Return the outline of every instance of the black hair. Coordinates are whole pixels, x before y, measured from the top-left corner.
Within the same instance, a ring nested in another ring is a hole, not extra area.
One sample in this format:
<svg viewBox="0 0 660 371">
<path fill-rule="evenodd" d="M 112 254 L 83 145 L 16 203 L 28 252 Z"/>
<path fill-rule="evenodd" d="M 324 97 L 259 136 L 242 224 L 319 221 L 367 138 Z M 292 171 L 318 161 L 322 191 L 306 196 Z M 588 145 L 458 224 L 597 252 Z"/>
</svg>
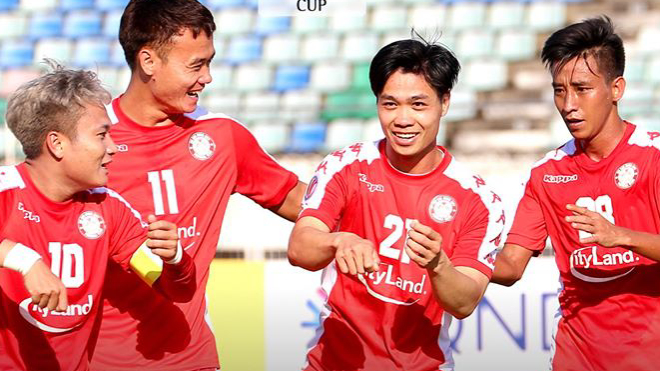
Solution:
<svg viewBox="0 0 660 371">
<path fill-rule="evenodd" d="M 553 73 L 562 67 L 570 60 L 576 57 L 581 57 L 585 59 L 590 55 L 596 60 L 599 69 L 609 81 L 623 75 L 625 66 L 625 53 L 622 40 L 614 31 L 614 27 L 610 19 L 606 16 L 587 19 L 581 22 L 570 25 L 553 33 L 546 41 L 541 54 L 542 60 L 548 69 Z"/>
</svg>

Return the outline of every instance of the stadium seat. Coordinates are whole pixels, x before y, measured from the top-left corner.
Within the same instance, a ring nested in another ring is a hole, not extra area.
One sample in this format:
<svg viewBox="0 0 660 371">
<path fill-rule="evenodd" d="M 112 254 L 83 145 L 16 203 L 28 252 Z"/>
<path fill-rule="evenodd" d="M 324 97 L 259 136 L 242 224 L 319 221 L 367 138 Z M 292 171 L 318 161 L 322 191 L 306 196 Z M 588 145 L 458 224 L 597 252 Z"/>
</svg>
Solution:
<svg viewBox="0 0 660 371">
<path fill-rule="evenodd" d="M 377 52 L 379 44 L 378 41 L 378 37 L 375 33 L 363 32 L 355 32 L 346 35 L 343 41 L 340 55 L 343 60 L 351 62 L 355 62 L 370 61 Z"/>
<path fill-rule="evenodd" d="M 73 64 L 78 67 L 90 67 L 100 65 L 108 65 L 110 60 L 110 42 L 105 39 L 92 38 L 94 39 L 81 39 L 76 42 L 74 49 Z"/>
<path fill-rule="evenodd" d="M 227 92 L 220 94 L 202 94 L 202 105 L 211 112 L 222 113 L 234 117 L 239 117 L 240 109 L 241 95 L 233 92 Z"/>
<path fill-rule="evenodd" d="M 25 14 L 11 12 L 7 13 L 0 13 L 0 39 L 12 39 L 24 36 L 27 28 L 27 18 Z"/>
<path fill-rule="evenodd" d="M 206 86 L 203 95 L 212 92 L 225 91 L 232 88 L 233 76 L 233 67 L 225 64 L 213 63 L 211 69 L 212 82 Z"/>
<path fill-rule="evenodd" d="M 238 66 L 234 75 L 235 78 L 233 86 L 239 91 L 260 91 L 265 90 L 270 87 L 273 76 L 273 72 L 272 67 L 261 63 L 257 64 L 252 63 L 250 64 L 245 64 Z"/>
<path fill-rule="evenodd" d="M 252 32 L 258 35 L 264 36 L 274 34 L 282 33 L 288 31 L 290 28 L 291 21 L 291 17 L 265 17 L 257 16 L 256 23 Z"/>
<path fill-rule="evenodd" d="M 108 64 L 114 66 L 118 67 L 127 66 L 127 64 L 124 53 L 123 49 L 116 39 L 110 42 L 110 54 Z"/>
<path fill-rule="evenodd" d="M 61 14 L 52 12 L 54 13 L 39 13 L 32 16 L 29 27 L 28 34 L 31 38 L 38 39 L 49 37 L 55 37 L 60 35 L 62 30 L 62 18 Z"/>
<path fill-rule="evenodd" d="M 446 23 L 445 19 L 447 11 L 446 6 L 441 4 L 420 4 L 412 6 L 409 12 L 408 19 L 408 25 L 424 35 L 425 34 L 432 34 L 436 32 L 444 31 Z"/>
<path fill-rule="evenodd" d="M 645 81 L 653 83 L 660 83 L 660 54 L 651 57 L 648 61 L 646 65 L 645 74 Z"/>
<path fill-rule="evenodd" d="M 488 26 L 493 29 L 516 29 L 524 27 L 525 6 L 522 2 L 512 1 L 495 1 L 488 7 L 487 22 Z"/>
<path fill-rule="evenodd" d="M 229 7 L 233 7 L 246 5 L 246 0 L 206 0 L 202 2 L 211 9 L 220 9 Z"/>
<path fill-rule="evenodd" d="M 18 67 L 31 65 L 33 60 L 33 46 L 31 42 L 25 41 L 21 41 L 5 40 L 0 47 L 0 67 L 6 68 L 9 67 Z"/>
<path fill-rule="evenodd" d="M 316 90 L 323 92 L 343 90 L 349 86 L 350 82 L 350 69 L 348 65 L 340 61 L 332 62 L 329 61 L 325 62 L 319 62 L 312 67 L 311 80 L 311 87 Z"/>
<path fill-rule="evenodd" d="M 96 8 L 102 10 L 106 11 L 111 10 L 123 10 L 126 6 L 128 4 L 129 0 L 96 0 Z"/>
<path fill-rule="evenodd" d="M 77 11 L 69 13 L 65 18 L 63 34 L 68 37 L 73 38 L 80 38 L 100 35 L 101 30 L 101 20 L 100 13 L 92 11 Z"/>
<path fill-rule="evenodd" d="M 119 74 L 119 70 L 117 67 L 99 66 L 98 68 L 94 66 L 89 69 L 94 71 L 106 89 L 107 89 L 112 93 L 113 97 L 123 92 L 126 86 L 120 86 L 118 82 Z"/>
<path fill-rule="evenodd" d="M 84 9 L 94 9 L 94 0 L 60 0 L 59 6 L 59 10 L 64 11 L 68 11 Z"/>
<path fill-rule="evenodd" d="M 497 40 L 496 47 L 496 55 L 508 61 L 517 61 L 526 60 L 534 58 L 536 51 L 536 37 L 534 33 L 524 30 L 506 30 L 501 33 Z"/>
<path fill-rule="evenodd" d="M 284 93 L 281 98 L 281 106 L 280 111 L 283 119 L 290 120 L 308 120 L 312 121 L 318 118 L 321 110 L 322 102 L 322 97 L 321 93 L 307 89 L 305 90 L 292 90 Z"/>
<path fill-rule="evenodd" d="M 653 113 L 654 101 L 654 87 L 650 84 L 646 84 L 642 82 L 636 83 L 627 83 L 626 86 L 625 93 L 619 104 L 619 114 L 626 118 L 635 115 L 648 115 Z"/>
<path fill-rule="evenodd" d="M 282 152 L 285 148 L 289 140 L 289 125 L 283 122 L 269 120 L 267 121 L 259 121 L 252 125 L 250 125 L 250 130 L 257 140 L 261 147 L 270 153 L 275 153 Z"/>
<path fill-rule="evenodd" d="M 350 14 L 346 15 L 336 15 L 329 17 L 330 19 L 329 29 L 334 32 L 338 32 L 342 33 L 352 31 L 364 31 L 367 27 L 366 21 L 366 17 L 359 15 Z"/>
<path fill-rule="evenodd" d="M 325 61 L 336 58 L 338 56 L 340 43 L 338 35 L 334 33 L 319 33 L 317 34 L 312 34 L 304 36 L 301 48 L 301 60 L 309 62 L 316 62 Z"/>
<path fill-rule="evenodd" d="M 65 65 L 70 63 L 72 57 L 73 43 L 71 40 L 63 38 L 59 38 L 55 39 L 41 39 L 36 42 L 34 52 L 33 64 L 38 64 L 45 58 L 51 58 Z"/>
<path fill-rule="evenodd" d="M 40 72 L 36 69 L 31 67 L 26 68 L 12 68 L 4 70 L 2 74 L 2 84 L 0 84 L 0 95 L 5 97 L 9 95 L 15 91 L 18 87 L 27 82 L 40 76 Z M 0 53 L 1 56 L 1 50 Z"/>
<path fill-rule="evenodd" d="M 363 140 L 363 120 L 353 119 L 338 119 L 330 122 L 327 126 L 327 131 L 325 143 L 325 151 L 333 151 Z"/>
<path fill-rule="evenodd" d="M 488 57 L 492 53 L 494 41 L 494 36 L 491 30 L 484 29 L 479 30 L 471 30 L 462 32 L 458 37 L 455 51 L 459 59 L 462 61 L 483 57 Z"/>
<path fill-rule="evenodd" d="M 18 4 L 18 0 L 0 0 L 0 11 L 8 11 L 17 8 Z"/>
<path fill-rule="evenodd" d="M 245 34 L 252 31 L 253 24 L 255 21 L 255 12 L 247 7 L 241 7 L 237 8 L 233 8 L 223 9 L 215 13 L 215 24 L 220 25 L 214 34 L 223 35 L 234 35 Z"/>
<path fill-rule="evenodd" d="M 112 11 L 107 13 L 104 17 L 103 23 L 102 34 L 103 36 L 115 39 L 118 38 L 121 17 L 122 15 L 122 11 Z"/>
<path fill-rule="evenodd" d="M 477 97 L 475 92 L 461 87 L 460 84 L 451 91 L 451 99 L 450 108 L 445 116 L 442 120 L 447 122 L 465 120 L 475 118 L 477 114 Z"/>
<path fill-rule="evenodd" d="M 526 27 L 538 31 L 552 31 L 562 26 L 566 23 L 566 4 L 559 2 L 539 1 L 530 3 L 528 7 L 527 22 Z"/>
<path fill-rule="evenodd" d="M 463 77 L 468 87 L 477 91 L 484 91 L 495 90 L 504 87 L 507 82 L 507 65 L 502 61 L 495 59 L 488 60 L 476 60 L 465 64 L 465 71 Z"/>
<path fill-rule="evenodd" d="M 264 62 L 278 63 L 294 61 L 300 58 L 300 41 L 298 35 L 287 33 L 288 34 L 273 35 L 266 38 L 264 42 L 264 47 L 263 58 Z"/>
<path fill-rule="evenodd" d="M 20 0 L 19 7 L 20 11 L 29 12 L 52 10 L 56 9 L 58 1 L 56 0 Z"/>
<path fill-rule="evenodd" d="M 291 30 L 296 33 L 300 34 L 304 34 L 318 32 L 327 30 L 328 21 L 328 17 L 304 17 L 293 17 L 292 21 Z"/>
<path fill-rule="evenodd" d="M 654 25 L 652 26 L 642 26 L 639 31 L 637 37 L 636 44 L 639 52 L 645 54 L 660 53 L 660 43 L 657 41 L 660 40 L 660 27 Z"/>
<path fill-rule="evenodd" d="M 371 92 L 361 91 L 343 91 L 345 92 L 331 93 L 326 97 L 325 106 L 321 116 L 325 120 L 332 120 L 344 118 L 370 118 L 376 116 L 376 101 L 374 96 Z"/>
<path fill-rule="evenodd" d="M 285 65 L 278 67 L 275 74 L 275 78 L 273 86 L 273 90 L 283 92 L 285 91 L 303 89 L 309 85 L 310 77 L 310 66 L 301 66 Z"/>
<path fill-rule="evenodd" d="M 239 117 L 247 122 L 258 120 L 274 120 L 279 118 L 279 102 L 280 98 L 279 94 L 270 92 L 254 92 L 252 93 L 247 93 L 243 98 L 241 110 Z"/>
<path fill-rule="evenodd" d="M 393 30 L 398 30 L 402 28 L 406 28 L 407 9 L 403 6 L 389 6 L 379 6 L 373 9 L 369 18 L 369 30 L 380 32 L 385 32 Z"/>
<path fill-rule="evenodd" d="M 371 92 L 371 88 L 369 76 L 370 63 L 361 63 L 353 66 L 352 75 L 352 80 L 351 89 L 354 91 L 364 91 Z"/>
<path fill-rule="evenodd" d="M 482 29 L 485 22 L 486 8 L 486 4 L 478 2 L 461 2 L 452 5 L 449 9 L 448 23 L 453 31 L 460 31 L 470 29 Z"/>
<path fill-rule="evenodd" d="M 291 138 L 287 150 L 291 152 L 305 153 L 308 152 L 317 152 L 323 149 L 325 142 L 325 137 L 326 125 L 322 122 L 298 122 L 292 127 Z"/>
<path fill-rule="evenodd" d="M 224 59 L 228 64 L 239 64 L 259 60 L 261 57 L 261 53 L 262 43 L 261 38 L 254 36 L 233 36 L 229 44 Z"/>
<path fill-rule="evenodd" d="M 644 58 L 640 55 L 632 55 L 626 48 L 626 56 L 627 58 L 624 72 L 624 76 L 627 83 L 636 82 L 640 82 L 644 80 L 645 75 L 645 66 L 646 66 Z"/>
</svg>

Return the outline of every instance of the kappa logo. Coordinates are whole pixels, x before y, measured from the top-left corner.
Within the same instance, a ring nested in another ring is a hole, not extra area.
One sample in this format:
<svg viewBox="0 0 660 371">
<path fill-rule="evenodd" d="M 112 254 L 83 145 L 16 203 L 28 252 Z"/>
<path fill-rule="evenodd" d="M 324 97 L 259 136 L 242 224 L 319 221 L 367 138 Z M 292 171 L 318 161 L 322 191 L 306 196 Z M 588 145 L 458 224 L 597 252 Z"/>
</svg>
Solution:
<svg viewBox="0 0 660 371">
<path fill-rule="evenodd" d="M 104 233 L 106 229 L 106 225 L 102 216 L 97 213 L 93 211 L 85 211 L 79 216 L 78 221 L 78 228 L 80 232 L 85 238 L 90 239 L 97 239 L 101 237 Z"/>
<path fill-rule="evenodd" d="M 25 219 L 38 223 L 40 223 L 40 217 L 35 213 L 31 211 L 25 209 L 25 207 L 23 203 L 22 202 L 18 202 L 17 207 L 19 211 L 23 212 L 24 218 Z"/>
<path fill-rule="evenodd" d="M 376 184 L 372 183 L 367 180 L 367 175 L 359 172 L 358 177 L 359 181 L 366 184 L 369 191 L 372 192 L 385 192 L 385 188 L 384 186 L 380 184 Z"/>
<path fill-rule="evenodd" d="M 543 181 L 547 183 L 560 184 L 572 182 L 578 180 L 578 176 L 577 174 L 569 175 L 555 175 L 545 174 L 543 180 Z"/>
<path fill-rule="evenodd" d="M 212 138 L 207 134 L 203 132 L 197 132 L 192 134 L 189 140 L 189 145 L 188 143 L 189 150 L 193 157 L 197 159 L 203 161 L 208 159 L 212 157 L 216 149 L 216 145 Z"/>
</svg>

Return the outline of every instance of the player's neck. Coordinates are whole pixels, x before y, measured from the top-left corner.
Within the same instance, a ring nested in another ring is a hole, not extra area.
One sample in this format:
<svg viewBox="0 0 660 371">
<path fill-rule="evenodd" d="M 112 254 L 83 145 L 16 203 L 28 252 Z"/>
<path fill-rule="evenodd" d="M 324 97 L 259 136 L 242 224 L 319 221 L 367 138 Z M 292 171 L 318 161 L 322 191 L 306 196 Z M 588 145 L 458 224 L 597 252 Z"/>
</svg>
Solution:
<svg viewBox="0 0 660 371">
<path fill-rule="evenodd" d="M 70 200 L 80 189 L 71 183 L 69 179 L 63 175 L 57 166 L 50 166 L 46 163 L 48 159 L 38 159 L 34 160 L 25 160 L 26 168 L 29 175 L 30 179 L 39 192 L 49 199 L 55 202 L 64 202 Z"/>
<path fill-rule="evenodd" d="M 174 124 L 176 117 L 167 114 L 151 93 L 146 84 L 131 80 L 129 86 L 119 101 L 119 105 L 123 113 L 136 123 L 142 126 L 150 127 L 161 126 L 169 126 Z"/>
<path fill-rule="evenodd" d="M 427 150 L 415 156 L 402 156 L 398 154 L 390 147 L 386 145 L 385 153 L 390 165 L 399 171 L 404 173 L 417 175 L 430 173 L 432 171 L 440 164 L 445 154 L 434 145 Z"/>
<path fill-rule="evenodd" d="M 608 157 L 612 153 L 624 136 L 626 131 L 626 123 L 617 115 L 614 116 L 611 122 L 606 123 L 603 128 L 595 137 L 588 140 L 579 140 L 579 143 L 582 149 L 588 157 L 594 161 L 600 161 Z"/>
</svg>

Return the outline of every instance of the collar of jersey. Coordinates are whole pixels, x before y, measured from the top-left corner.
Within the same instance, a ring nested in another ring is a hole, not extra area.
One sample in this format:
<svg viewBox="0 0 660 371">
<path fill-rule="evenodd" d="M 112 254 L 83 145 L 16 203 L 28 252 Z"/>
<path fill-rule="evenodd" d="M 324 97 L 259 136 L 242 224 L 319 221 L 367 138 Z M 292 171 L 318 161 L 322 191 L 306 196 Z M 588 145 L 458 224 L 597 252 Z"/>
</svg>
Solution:
<svg viewBox="0 0 660 371">
<path fill-rule="evenodd" d="M 443 146 L 437 146 L 436 148 L 443 153 L 443 157 L 440 163 L 431 171 L 423 174 L 411 174 L 403 172 L 395 168 L 390 162 L 386 155 L 385 150 L 386 139 L 383 139 L 379 144 L 379 150 L 383 165 L 389 173 L 401 180 L 417 182 L 428 179 L 433 179 L 434 177 L 443 173 L 451 161 L 452 156 Z"/>
<path fill-rule="evenodd" d="M 627 147 L 627 144 L 634 131 L 636 126 L 627 121 L 624 120 L 626 127 L 624 134 L 615 148 L 608 156 L 599 161 L 592 160 L 583 150 L 581 145 L 576 141 L 575 145 L 576 149 L 575 161 L 584 169 L 592 170 L 599 169 L 606 166 L 614 160 L 617 156 L 617 154 Z"/>
<path fill-rule="evenodd" d="M 119 104 L 120 100 L 123 94 L 112 101 L 112 107 L 119 122 L 132 128 L 143 132 L 159 132 L 176 129 L 185 119 L 184 115 L 180 115 L 180 117 L 173 121 L 174 123 L 173 125 L 161 126 L 147 126 L 141 125 L 132 119 L 124 113 Z"/>
<path fill-rule="evenodd" d="M 60 202 L 52 200 L 43 194 L 36 186 L 33 182 L 26 167 L 27 166 L 24 162 L 16 166 L 19 173 L 23 179 L 26 184 L 26 189 L 30 192 L 36 195 L 42 202 L 42 204 L 48 206 L 41 210 L 56 211 L 54 212 L 62 211 L 66 210 L 73 201 L 73 198 L 66 201 Z"/>
</svg>

